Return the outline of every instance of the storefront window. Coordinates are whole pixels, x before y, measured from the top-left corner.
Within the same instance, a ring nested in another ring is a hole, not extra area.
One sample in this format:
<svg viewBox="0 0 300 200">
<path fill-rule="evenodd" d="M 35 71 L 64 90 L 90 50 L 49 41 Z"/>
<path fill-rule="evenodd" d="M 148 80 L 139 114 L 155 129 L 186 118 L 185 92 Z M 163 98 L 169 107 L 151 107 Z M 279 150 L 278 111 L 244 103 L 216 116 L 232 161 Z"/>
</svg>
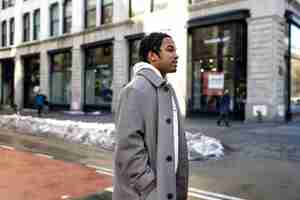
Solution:
<svg viewBox="0 0 300 200">
<path fill-rule="evenodd" d="M 105 45 L 98 47 L 86 49 L 86 58 L 85 81 L 85 104 L 91 106 L 102 107 L 108 108 L 111 106 L 112 98 L 112 94 L 113 96 L 111 85 L 112 87 L 113 71 L 112 63 L 113 55 L 113 49 L 111 44 Z"/>
<path fill-rule="evenodd" d="M 231 109 L 240 112 L 244 109 L 244 105 L 240 105 L 244 100 L 246 96 L 246 68 L 245 59 L 246 45 L 244 45 L 246 40 L 244 32 L 245 27 L 241 24 L 237 23 L 229 23 L 231 24 L 211 25 L 213 26 L 195 28 L 190 31 L 189 42 L 191 57 L 189 62 L 192 69 L 190 70 L 189 79 L 191 81 L 188 85 L 190 91 L 188 93 L 190 97 L 188 103 L 188 110 L 191 112 L 205 112 L 216 113 L 218 112 L 220 99 L 223 93 L 224 89 L 228 89 L 232 100 L 231 105 Z"/>
<path fill-rule="evenodd" d="M 291 68 L 290 75 L 291 79 L 290 84 L 291 82 L 290 93 L 291 94 L 290 101 L 290 109 L 292 113 L 300 113 L 300 28 L 292 24 L 291 27 Z"/>
<path fill-rule="evenodd" d="M 70 105 L 71 90 L 70 86 L 71 80 L 72 55 L 70 51 L 65 51 L 67 52 L 52 54 L 51 57 L 51 85 L 50 98 L 50 102 L 55 105 Z"/>
</svg>

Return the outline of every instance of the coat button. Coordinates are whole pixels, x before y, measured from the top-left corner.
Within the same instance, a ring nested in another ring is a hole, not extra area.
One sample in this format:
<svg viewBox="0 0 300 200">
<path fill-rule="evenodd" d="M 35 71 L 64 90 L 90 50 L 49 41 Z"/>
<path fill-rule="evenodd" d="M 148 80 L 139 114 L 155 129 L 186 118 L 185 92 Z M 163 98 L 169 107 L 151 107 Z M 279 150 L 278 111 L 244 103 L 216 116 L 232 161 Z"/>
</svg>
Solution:
<svg viewBox="0 0 300 200">
<path fill-rule="evenodd" d="M 168 155 L 166 158 L 166 160 L 167 162 L 171 162 L 172 160 L 172 156 Z"/>
<path fill-rule="evenodd" d="M 172 193 L 168 193 L 167 195 L 167 199 L 173 199 L 173 194 Z"/>
<path fill-rule="evenodd" d="M 171 119 L 169 118 L 167 118 L 166 121 L 167 124 L 170 124 L 171 123 Z"/>
<path fill-rule="evenodd" d="M 166 85 L 164 88 L 165 93 L 166 92 L 170 91 L 169 90 L 169 89 Z"/>
</svg>

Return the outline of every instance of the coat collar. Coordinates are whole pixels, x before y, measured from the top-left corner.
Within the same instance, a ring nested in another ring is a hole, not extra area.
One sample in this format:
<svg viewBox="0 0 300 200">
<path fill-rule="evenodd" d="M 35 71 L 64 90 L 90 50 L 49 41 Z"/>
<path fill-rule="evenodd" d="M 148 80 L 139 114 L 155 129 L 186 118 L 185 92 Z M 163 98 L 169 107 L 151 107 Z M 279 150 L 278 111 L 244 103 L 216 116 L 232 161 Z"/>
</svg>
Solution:
<svg viewBox="0 0 300 200">
<path fill-rule="evenodd" d="M 158 88 L 166 84 L 168 82 L 165 80 L 161 78 L 163 77 L 158 76 L 152 69 L 148 68 L 145 68 L 138 71 L 136 75 L 140 75 L 144 77 L 151 82 L 154 86 Z"/>
</svg>

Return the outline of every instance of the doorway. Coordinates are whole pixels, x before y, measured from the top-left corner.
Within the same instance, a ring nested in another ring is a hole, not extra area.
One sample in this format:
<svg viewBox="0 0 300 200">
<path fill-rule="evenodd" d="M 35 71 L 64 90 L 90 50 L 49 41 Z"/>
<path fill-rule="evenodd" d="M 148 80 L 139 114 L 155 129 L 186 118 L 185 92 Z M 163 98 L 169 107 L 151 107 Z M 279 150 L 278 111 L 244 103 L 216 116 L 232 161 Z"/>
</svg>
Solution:
<svg viewBox="0 0 300 200">
<path fill-rule="evenodd" d="M 35 96 L 34 87 L 40 85 L 40 59 L 39 55 L 33 55 L 29 56 L 25 56 L 23 59 L 24 73 L 24 108 L 34 108 L 35 102 Z"/>
</svg>

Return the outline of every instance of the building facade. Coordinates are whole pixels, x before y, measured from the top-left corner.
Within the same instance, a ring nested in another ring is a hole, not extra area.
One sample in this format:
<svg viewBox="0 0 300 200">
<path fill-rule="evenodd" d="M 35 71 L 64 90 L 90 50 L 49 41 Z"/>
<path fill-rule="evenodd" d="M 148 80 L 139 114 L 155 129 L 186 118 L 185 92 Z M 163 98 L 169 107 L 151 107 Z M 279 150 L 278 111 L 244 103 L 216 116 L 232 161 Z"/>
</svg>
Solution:
<svg viewBox="0 0 300 200">
<path fill-rule="evenodd" d="M 177 74 L 171 74 L 168 78 L 173 84 L 178 95 L 182 111 L 185 116 L 201 115 L 200 116 L 216 115 L 223 89 L 228 89 L 232 98 L 231 106 L 233 118 L 250 121 L 259 119 L 267 121 L 295 119 L 300 113 L 300 2 L 293 0 L 263 0 L 259 2 L 252 0 L 103 0 L 1 0 L 0 23 L 0 104 L 4 107 L 15 105 L 21 108 L 34 108 L 34 87 L 39 85 L 42 91 L 48 98 L 51 108 L 75 111 L 88 111 L 107 109 L 114 111 L 119 99 L 119 91 L 132 77 L 132 65 L 138 61 L 138 49 L 140 40 L 145 34 L 155 31 L 166 32 L 174 38 L 179 56 Z"/>
</svg>

